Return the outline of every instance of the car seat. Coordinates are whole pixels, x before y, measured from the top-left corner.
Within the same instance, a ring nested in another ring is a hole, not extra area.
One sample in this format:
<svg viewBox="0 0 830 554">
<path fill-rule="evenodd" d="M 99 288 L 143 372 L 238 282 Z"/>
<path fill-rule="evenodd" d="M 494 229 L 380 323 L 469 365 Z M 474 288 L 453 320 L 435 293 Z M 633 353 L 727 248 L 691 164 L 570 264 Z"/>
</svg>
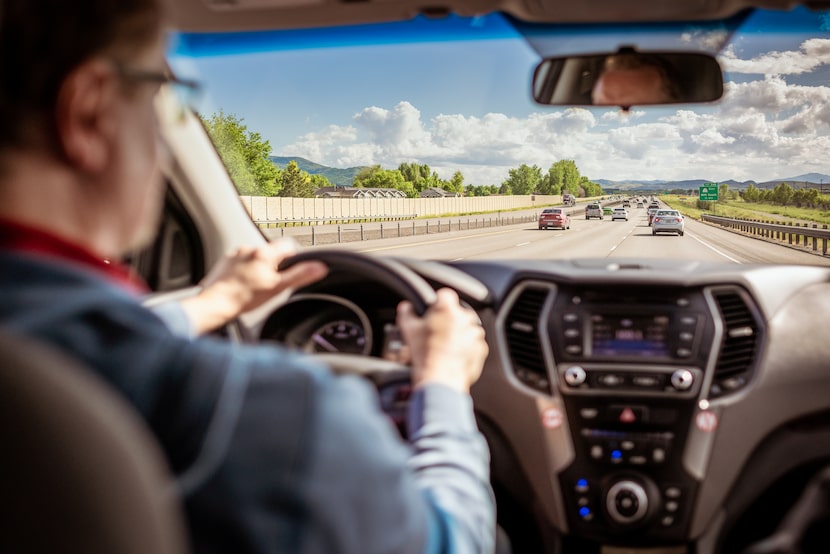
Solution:
<svg viewBox="0 0 830 554">
<path fill-rule="evenodd" d="M 0 506 L 0 553 L 59 553 L 179 554 L 187 551 L 186 533 L 182 511 L 173 491 L 172 479 L 157 443 L 133 409 L 101 380 L 65 356 L 30 339 L 0 334 Z"/>
</svg>

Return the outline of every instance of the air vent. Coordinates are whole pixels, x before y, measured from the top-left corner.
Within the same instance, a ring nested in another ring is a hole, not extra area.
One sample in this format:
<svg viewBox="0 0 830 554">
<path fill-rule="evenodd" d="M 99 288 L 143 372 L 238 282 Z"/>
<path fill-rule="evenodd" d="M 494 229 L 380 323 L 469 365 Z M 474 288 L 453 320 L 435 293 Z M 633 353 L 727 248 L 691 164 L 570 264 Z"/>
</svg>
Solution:
<svg viewBox="0 0 830 554">
<path fill-rule="evenodd" d="M 714 397 L 729 393 L 742 387 L 749 381 L 759 342 L 759 327 L 752 311 L 742 296 L 735 290 L 714 291 L 713 295 L 724 324 L 724 335 L 716 366 L 710 394 Z"/>
<path fill-rule="evenodd" d="M 509 354 L 515 374 L 519 380 L 528 386 L 545 393 L 550 394 L 551 390 L 549 378 L 543 358 L 538 326 L 541 310 L 550 289 L 544 288 L 526 287 L 516 298 L 505 319 L 505 332 Z"/>
</svg>

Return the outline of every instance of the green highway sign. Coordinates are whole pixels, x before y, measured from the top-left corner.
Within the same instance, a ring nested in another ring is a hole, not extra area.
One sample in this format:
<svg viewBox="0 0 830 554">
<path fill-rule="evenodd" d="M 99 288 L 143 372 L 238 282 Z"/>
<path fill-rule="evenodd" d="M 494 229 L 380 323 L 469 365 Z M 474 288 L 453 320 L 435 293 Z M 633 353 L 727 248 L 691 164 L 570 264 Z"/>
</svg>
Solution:
<svg viewBox="0 0 830 554">
<path fill-rule="evenodd" d="M 699 187 L 699 199 L 706 201 L 716 201 L 719 199 L 718 194 L 718 184 L 714 183 L 707 183 Z"/>
</svg>

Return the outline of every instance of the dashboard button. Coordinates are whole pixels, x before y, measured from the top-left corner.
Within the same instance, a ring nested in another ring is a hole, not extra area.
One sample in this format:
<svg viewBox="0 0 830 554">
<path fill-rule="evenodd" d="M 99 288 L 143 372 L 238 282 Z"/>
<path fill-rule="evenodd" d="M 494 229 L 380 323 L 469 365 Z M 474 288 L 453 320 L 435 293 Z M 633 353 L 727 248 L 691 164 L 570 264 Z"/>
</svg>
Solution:
<svg viewBox="0 0 830 554">
<path fill-rule="evenodd" d="M 691 388 L 694 380 L 693 374 L 687 370 L 676 370 L 671 377 L 671 383 L 674 388 L 679 391 L 685 391 Z"/>
<path fill-rule="evenodd" d="M 564 374 L 564 378 L 566 383 L 572 387 L 576 387 L 582 385 L 587 380 L 587 375 L 585 371 L 582 367 L 576 366 L 572 366 L 567 368 Z"/>
<path fill-rule="evenodd" d="M 564 336 L 567 338 L 576 338 L 580 336 L 580 331 L 577 329 L 566 329 L 564 332 Z"/>
<path fill-rule="evenodd" d="M 683 358 L 691 357 L 692 353 L 691 349 L 685 348 L 678 348 L 676 351 L 677 356 Z"/>
<path fill-rule="evenodd" d="M 563 321 L 569 323 L 578 322 L 579 318 L 578 314 L 574 313 L 567 313 L 563 315 Z"/>
<path fill-rule="evenodd" d="M 578 345 L 570 345 L 565 347 L 565 351 L 569 354 L 580 354 L 582 351 L 582 347 Z"/>
<path fill-rule="evenodd" d="M 645 388 L 658 388 L 661 384 L 661 379 L 656 376 L 647 376 L 639 375 L 632 377 L 631 383 L 635 386 Z"/>
<path fill-rule="evenodd" d="M 617 387 L 623 384 L 624 380 L 621 376 L 614 374 L 606 374 L 599 376 L 597 381 L 601 386 L 611 388 Z"/>
<path fill-rule="evenodd" d="M 677 487 L 670 487 L 665 490 L 665 495 L 667 498 L 676 499 L 680 497 L 682 493 L 681 494 L 681 490 Z"/>
<path fill-rule="evenodd" d="M 664 462 L 666 457 L 666 451 L 662 448 L 655 448 L 652 452 L 652 461 L 659 464 Z"/>
<path fill-rule="evenodd" d="M 592 459 L 598 460 L 602 459 L 604 455 L 604 451 L 602 446 L 598 445 L 593 445 L 590 450 L 590 455 Z"/>
<path fill-rule="evenodd" d="M 694 334 L 690 332 L 685 331 L 680 333 L 679 334 L 679 339 L 684 342 L 691 342 L 694 338 Z"/>
<path fill-rule="evenodd" d="M 637 423 L 645 423 L 648 419 L 648 411 L 646 407 L 634 405 L 613 405 L 608 408 L 607 416 L 608 420 L 613 422 L 630 424 Z"/>
<path fill-rule="evenodd" d="M 596 408 L 582 408 L 579 413 L 583 419 L 592 420 L 597 418 L 599 412 Z"/>
</svg>

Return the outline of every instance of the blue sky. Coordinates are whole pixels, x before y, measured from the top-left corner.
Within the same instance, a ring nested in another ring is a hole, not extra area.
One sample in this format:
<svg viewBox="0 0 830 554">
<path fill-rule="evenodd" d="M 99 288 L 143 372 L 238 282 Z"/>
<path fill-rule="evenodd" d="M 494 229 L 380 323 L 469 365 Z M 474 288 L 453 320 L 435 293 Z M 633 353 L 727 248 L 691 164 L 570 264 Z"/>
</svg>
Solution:
<svg viewBox="0 0 830 554">
<path fill-rule="evenodd" d="M 788 32 L 743 33 L 719 57 L 727 73 L 727 91 L 723 102 L 708 106 L 636 109 L 626 115 L 614 109 L 552 108 L 535 105 L 530 98 L 530 80 L 539 55 L 502 19 L 426 21 L 388 26 L 357 27 L 346 30 L 255 34 L 253 40 L 239 35 L 181 37 L 172 47 L 171 63 L 178 73 L 202 80 L 208 94 L 198 108 L 208 114 L 221 109 L 242 118 L 248 127 L 270 141 L 274 155 L 295 155 L 335 167 L 378 164 L 391 169 L 403 162 L 427 163 L 446 178 L 459 169 L 470 184 L 499 184 L 520 163 L 536 164 L 545 169 L 558 159 L 574 159 L 582 172 L 595 179 L 770 179 L 814 171 L 830 173 L 826 160 L 830 149 L 830 37 L 820 16 L 804 12 L 756 17 L 750 25 L 768 31 L 786 19 Z M 680 37 L 701 45 L 718 34 L 710 32 Z M 408 41 L 426 26 L 431 26 L 429 40 Z M 466 40 L 446 40 L 448 34 L 457 37 L 462 29 Z M 564 49 L 574 44 L 565 40 L 553 44 Z"/>
</svg>

